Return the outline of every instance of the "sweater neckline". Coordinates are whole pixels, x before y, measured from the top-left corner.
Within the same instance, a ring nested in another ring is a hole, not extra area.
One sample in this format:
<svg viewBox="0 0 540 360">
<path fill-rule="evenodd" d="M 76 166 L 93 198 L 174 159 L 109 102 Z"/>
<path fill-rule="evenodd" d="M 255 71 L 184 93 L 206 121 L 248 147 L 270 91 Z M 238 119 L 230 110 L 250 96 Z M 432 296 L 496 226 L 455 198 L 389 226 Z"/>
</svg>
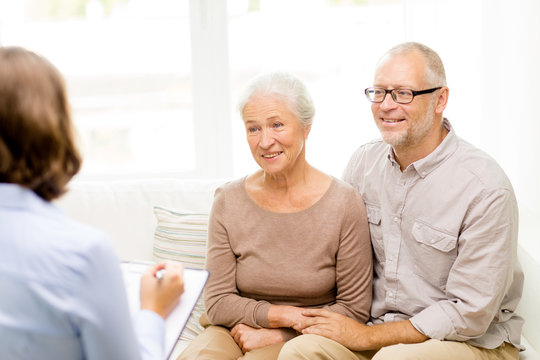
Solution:
<svg viewBox="0 0 540 360">
<path fill-rule="evenodd" d="M 246 175 L 242 180 L 240 184 L 242 194 L 246 197 L 250 204 L 256 208 L 264 212 L 278 216 L 284 215 L 303 214 L 314 210 L 315 208 L 319 207 L 321 203 L 325 201 L 325 200 L 333 190 L 336 185 L 336 178 L 330 175 L 331 181 L 330 185 L 323 195 L 314 203 L 306 208 L 298 211 L 288 212 L 278 212 L 269 210 L 264 208 L 254 201 L 248 193 L 245 184 L 246 180 L 249 175 Z"/>
</svg>

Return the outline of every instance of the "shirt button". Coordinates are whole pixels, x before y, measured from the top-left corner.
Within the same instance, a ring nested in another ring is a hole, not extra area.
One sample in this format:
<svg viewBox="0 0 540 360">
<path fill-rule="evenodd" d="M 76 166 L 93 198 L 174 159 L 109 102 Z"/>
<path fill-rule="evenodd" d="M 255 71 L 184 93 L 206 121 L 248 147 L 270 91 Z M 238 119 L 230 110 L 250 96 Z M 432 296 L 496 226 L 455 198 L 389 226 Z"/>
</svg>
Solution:
<svg viewBox="0 0 540 360">
<path fill-rule="evenodd" d="M 394 217 L 393 220 L 394 222 L 398 222 L 399 220 L 399 218 L 398 217 Z"/>
<path fill-rule="evenodd" d="M 430 242 L 432 244 L 436 243 L 435 242 L 435 239 L 431 239 Z"/>
</svg>

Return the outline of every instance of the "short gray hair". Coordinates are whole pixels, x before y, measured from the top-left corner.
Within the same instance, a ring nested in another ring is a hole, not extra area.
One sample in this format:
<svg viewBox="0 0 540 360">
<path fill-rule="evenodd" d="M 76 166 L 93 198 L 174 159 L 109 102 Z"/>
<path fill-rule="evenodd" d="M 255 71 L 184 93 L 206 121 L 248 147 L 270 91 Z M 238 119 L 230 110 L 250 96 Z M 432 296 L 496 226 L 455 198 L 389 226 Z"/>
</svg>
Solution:
<svg viewBox="0 0 540 360">
<path fill-rule="evenodd" d="M 381 59 L 381 61 L 387 57 L 392 57 L 396 55 L 406 54 L 413 52 L 417 52 L 421 54 L 425 62 L 426 67 L 425 70 L 425 79 L 426 85 L 430 87 L 445 86 L 447 85 L 444 66 L 440 57 L 433 49 L 423 44 L 416 42 L 404 42 L 406 43 L 399 44 L 390 49 Z"/>
<path fill-rule="evenodd" d="M 287 104 L 288 108 L 297 118 L 304 127 L 308 127 L 312 125 L 315 112 L 313 101 L 304 83 L 297 77 L 287 72 L 275 71 L 261 74 L 252 79 L 243 91 L 239 99 L 237 109 L 241 115 L 245 107 L 251 100 L 257 96 L 268 96 L 277 100 L 283 101 Z"/>
</svg>

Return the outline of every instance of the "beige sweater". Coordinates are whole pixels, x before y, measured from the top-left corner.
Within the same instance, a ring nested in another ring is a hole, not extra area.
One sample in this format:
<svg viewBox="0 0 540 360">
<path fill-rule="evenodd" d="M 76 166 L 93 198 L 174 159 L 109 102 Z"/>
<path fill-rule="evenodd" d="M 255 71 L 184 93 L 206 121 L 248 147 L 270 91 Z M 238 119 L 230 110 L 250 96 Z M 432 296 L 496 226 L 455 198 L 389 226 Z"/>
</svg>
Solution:
<svg viewBox="0 0 540 360">
<path fill-rule="evenodd" d="M 305 210 L 294 213 L 276 213 L 261 208 L 250 198 L 245 189 L 245 178 L 222 185 L 216 192 L 210 219 L 207 264 L 210 275 L 205 291 L 205 302 L 208 319 L 211 323 L 228 327 L 241 323 L 254 327 L 268 327 L 268 310 L 271 304 L 305 307 L 324 307 L 363 322 L 367 321 L 372 297 L 372 254 L 365 207 L 361 196 L 349 185 L 340 180 L 334 178 L 329 188 L 319 201 Z"/>
</svg>

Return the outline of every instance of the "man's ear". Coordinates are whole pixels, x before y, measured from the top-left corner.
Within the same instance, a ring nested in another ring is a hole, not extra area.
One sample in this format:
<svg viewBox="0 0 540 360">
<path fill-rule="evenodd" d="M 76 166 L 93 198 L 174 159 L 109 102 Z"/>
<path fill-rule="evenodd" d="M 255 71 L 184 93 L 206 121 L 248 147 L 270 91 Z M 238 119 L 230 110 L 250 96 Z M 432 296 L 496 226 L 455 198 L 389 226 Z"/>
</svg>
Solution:
<svg viewBox="0 0 540 360">
<path fill-rule="evenodd" d="M 440 89 L 439 92 L 436 105 L 435 112 L 438 114 L 442 114 L 442 113 L 446 107 L 448 100 L 449 92 L 449 88 L 445 86 Z"/>
</svg>

